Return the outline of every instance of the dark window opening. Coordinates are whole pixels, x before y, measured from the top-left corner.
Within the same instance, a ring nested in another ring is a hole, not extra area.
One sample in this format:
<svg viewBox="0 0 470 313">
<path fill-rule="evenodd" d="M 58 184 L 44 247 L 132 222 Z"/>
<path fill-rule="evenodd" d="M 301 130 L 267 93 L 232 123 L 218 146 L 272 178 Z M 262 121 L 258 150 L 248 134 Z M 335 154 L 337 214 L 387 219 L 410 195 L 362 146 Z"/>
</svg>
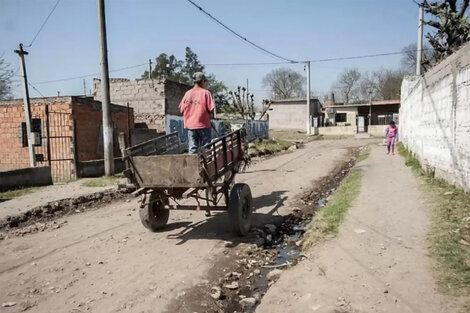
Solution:
<svg viewBox="0 0 470 313">
<path fill-rule="evenodd" d="M 32 119 L 32 131 L 33 133 L 37 133 L 36 138 L 38 138 L 38 140 L 36 140 L 36 144 L 33 146 L 42 146 L 42 134 L 41 119 Z M 22 121 L 21 126 L 21 137 L 22 147 L 28 147 L 28 141 L 26 123 Z"/>
<path fill-rule="evenodd" d="M 335 123 L 339 123 L 346 122 L 347 120 L 347 114 L 345 113 L 336 113 L 335 116 Z"/>
</svg>

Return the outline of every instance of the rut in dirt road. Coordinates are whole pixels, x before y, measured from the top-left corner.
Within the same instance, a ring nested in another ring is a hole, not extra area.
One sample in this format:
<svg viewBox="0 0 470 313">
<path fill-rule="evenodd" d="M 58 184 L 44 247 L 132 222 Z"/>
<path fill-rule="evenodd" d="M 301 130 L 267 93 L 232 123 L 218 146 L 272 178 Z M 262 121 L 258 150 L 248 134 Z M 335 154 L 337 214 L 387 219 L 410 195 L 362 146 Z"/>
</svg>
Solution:
<svg viewBox="0 0 470 313">
<path fill-rule="evenodd" d="M 1 303 L 16 302 L 15 306 L 8 308 L 8 312 L 21 312 L 23 307 L 35 312 L 163 312 L 165 307 L 174 299 L 184 297 L 189 287 L 208 282 L 210 269 L 224 252 L 241 244 L 231 235 L 226 214 L 220 213 L 207 218 L 202 214 L 186 211 L 172 211 L 168 226 L 163 232 L 150 233 L 141 225 L 137 212 L 138 204 L 136 199 L 129 202 L 115 202 L 95 210 L 58 219 L 58 223 L 68 220 L 60 229 L 50 229 L 23 237 L 11 238 L 0 241 L 0 286 L 9 286 L 0 290 Z M 251 187 L 257 212 L 254 221 L 256 226 L 272 222 L 291 212 L 289 206 L 296 195 L 307 189 L 310 182 L 328 174 L 339 160 L 347 158 L 348 148 L 362 146 L 364 142 L 353 140 L 313 142 L 294 152 L 281 155 L 259 162 L 237 177 L 239 182 L 248 183 Z"/>
</svg>

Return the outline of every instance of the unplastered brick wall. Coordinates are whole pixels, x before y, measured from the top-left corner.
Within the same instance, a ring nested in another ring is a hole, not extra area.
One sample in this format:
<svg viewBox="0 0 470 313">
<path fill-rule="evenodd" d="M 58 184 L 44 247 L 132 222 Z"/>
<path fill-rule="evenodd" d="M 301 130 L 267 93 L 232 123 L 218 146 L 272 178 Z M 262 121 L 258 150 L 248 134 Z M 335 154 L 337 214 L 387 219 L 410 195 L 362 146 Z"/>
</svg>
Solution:
<svg viewBox="0 0 470 313">
<path fill-rule="evenodd" d="M 23 101 L 20 99 L 16 100 L 0 101 L 0 171 L 4 171 L 30 167 L 30 162 L 29 157 L 28 148 L 24 146 L 22 138 L 22 125 L 25 121 L 25 116 L 24 112 Z M 41 155 L 47 159 L 47 143 L 45 139 L 45 134 L 46 130 L 45 123 L 45 104 L 49 104 L 49 110 L 53 111 L 70 112 L 71 97 L 55 97 L 51 98 L 44 98 L 30 99 L 32 120 L 36 119 L 40 120 L 38 124 L 42 137 L 40 145 L 35 147 L 35 154 Z M 51 120 L 51 135 L 54 135 L 55 126 Z"/>
<path fill-rule="evenodd" d="M 93 100 L 76 98 L 73 104 L 72 110 L 75 121 L 75 126 L 77 154 L 78 161 L 85 161 L 103 159 L 102 115 L 101 103 Z M 118 141 L 118 136 L 120 132 L 125 133 L 127 139 L 130 130 L 134 128 L 133 109 L 128 112 L 126 107 L 113 104 L 111 107 L 114 139 L 114 156 L 120 156 L 120 151 Z"/>
<path fill-rule="evenodd" d="M 403 142 L 418 158 L 425 167 L 434 172 L 437 177 L 442 178 L 470 192 L 470 44 L 467 44 L 456 53 L 450 56 L 425 74 L 424 77 L 416 76 L 411 76 L 404 79 L 401 91 L 400 126 L 400 138 Z"/>
<path fill-rule="evenodd" d="M 155 79 L 144 79 L 133 81 L 126 79 L 110 79 L 110 94 L 111 102 L 117 104 L 126 106 L 127 102 L 134 110 L 135 123 L 143 123 L 149 128 L 156 129 L 159 131 L 164 131 L 164 118 L 165 114 L 169 114 L 173 115 L 178 114 L 177 107 L 185 92 L 191 88 L 190 86 L 166 80 L 162 81 Z M 93 95 L 95 100 L 101 101 L 102 94 L 101 91 L 101 81 L 98 79 L 94 79 L 94 91 Z"/>
</svg>

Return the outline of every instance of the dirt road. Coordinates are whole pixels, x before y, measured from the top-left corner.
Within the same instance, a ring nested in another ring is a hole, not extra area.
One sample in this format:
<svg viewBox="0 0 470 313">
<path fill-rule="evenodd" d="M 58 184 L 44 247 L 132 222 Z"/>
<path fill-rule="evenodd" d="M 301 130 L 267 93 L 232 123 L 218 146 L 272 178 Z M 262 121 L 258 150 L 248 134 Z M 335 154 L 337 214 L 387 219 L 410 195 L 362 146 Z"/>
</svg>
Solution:
<svg viewBox="0 0 470 313">
<path fill-rule="evenodd" d="M 363 172 L 361 192 L 355 204 L 350 209 L 337 237 L 306 252 L 309 258 L 283 273 L 280 279 L 266 294 L 256 312 L 261 313 L 280 313 L 309 312 L 323 313 L 346 312 L 354 313 L 367 312 L 381 312 L 446 313 L 457 312 L 453 302 L 437 292 L 437 286 L 431 271 L 432 261 L 428 254 L 426 239 L 429 228 L 429 206 L 426 198 L 419 186 L 419 181 L 404 164 L 403 158 L 399 156 L 385 156 L 385 148 L 375 146 L 372 150 L 370 157 L 358 166 Z"/>
<path fill-rule="evenodd" d="M 142 227 L 137 212 L 132 210 L 138 207 L 137 198 L 129 202 L 123 201 L 104 206 L 96 210 L 63 218 L 68 222 L 58 229 L 0 241 L 0 303 L 15 302 L 14 307 L 2 308 L 2 312 L 20 312 L 26 309 L 37 312 L 162 312 L 171 300 L 183 295 L 182 291 L 204 280 L 215 259 L 221 254 L 226 242 L 234 239 L 230 233 L 226 213 L 221 213 L 205 219 L 203 212 L 173 211 L 166 231 L 153 234 Z M 313 142 L 296 151 L 259 162 L 237 177 L 237 181 L 248 183 L 251 187 L 257 212 L 255 223 L 264 223 L 273 216 L 289 212 L 288 202 L 312 181 L 326 175 L 347 153 L 347 148 L 364 145 L 364 141 L 351 139 L 345 140 Z"/>
</svg>

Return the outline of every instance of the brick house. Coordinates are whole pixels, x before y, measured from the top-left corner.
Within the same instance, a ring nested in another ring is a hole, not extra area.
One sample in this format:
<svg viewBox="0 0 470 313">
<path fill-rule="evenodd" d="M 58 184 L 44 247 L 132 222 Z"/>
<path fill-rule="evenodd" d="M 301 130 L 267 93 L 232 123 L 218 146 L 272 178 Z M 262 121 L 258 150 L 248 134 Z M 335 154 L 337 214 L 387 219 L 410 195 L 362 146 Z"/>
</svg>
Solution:
<svg viewBox="0 0 470 313">
<path fill-rule="evenodd" d="M 159 132 L 164 132 L 165 128 L 165 115 L 182 115 L 177 108 L 186 91 L 192 88 L 191 86 L 168 80 L 161 81 L 156 79 L 142 79 L 134 81 L 119 78 L 117 79 L 110 79 L 110 94 L 111 102 L 117 104 L 126 106 L 127 104 L 134 109 L 136 128 L 146 128 L 153 129 Z M 93 95 L 95 100 L 101 99 L 101 79 L 93 79 L 94 90 Z"/>
<path fill-rule="evenodd" d="M 77 164 L 81 162 L 103 158 L 102 117 L 101 102 L 89 98 L 73 96 L 34 98 L 30 99 L 32 118 L 32 131 L 36 133 L 35 146 L 35 153 L 38 166 L 51 166 L 53 181 L 67 181 L 77 177 Z M 0 171 L 4 171 L 30 167 L 24 109 L 22 99 L 0 101 Z M 113 104 L 111 109 L 114 132 L 114 153 L 116 157 L 120 155 L 117 137 L 119 132 L 129 133 L 134 126 L 132 109 L 126 107 Z"/>
</svg>

